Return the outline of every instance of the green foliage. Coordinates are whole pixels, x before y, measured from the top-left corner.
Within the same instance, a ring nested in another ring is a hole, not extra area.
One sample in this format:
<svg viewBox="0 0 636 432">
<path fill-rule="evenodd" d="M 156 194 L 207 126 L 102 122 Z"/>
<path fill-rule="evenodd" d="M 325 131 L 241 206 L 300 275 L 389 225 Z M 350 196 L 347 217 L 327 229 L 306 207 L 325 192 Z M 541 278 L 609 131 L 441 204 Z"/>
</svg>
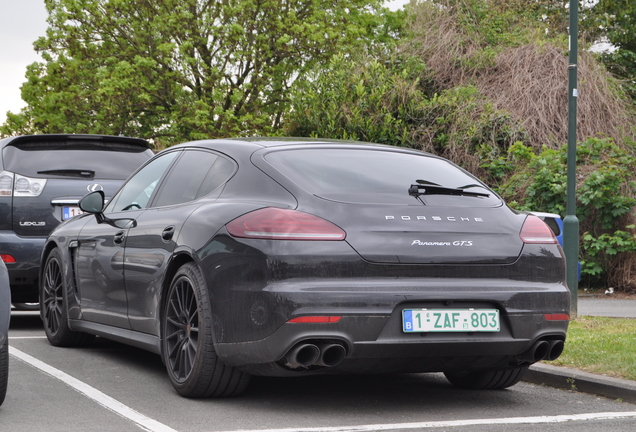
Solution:
<svg viewBox="0 0 636 432">
<path fill-rule="evenodd" d="M 618 77 L 624 80 L 625 89 L 632 98 L 636 99 L 636 3 L 632 0 L 598 0 L 585 16 L 582 21 L 582 28 L 590 33 L 592 38 L 608 40 L 617 50 L 603 54 L 601 58 L 609 70 Z"/>
<path fill-rule="evenodd" d="M 488 103 L 474 86 L 457 87 L 435 94 L 422 61 L 412 57 L 390 57 L 384 61 L 364 54 L 352 60 L 344 56 L 336 56 L 326 67 L 322 66 L 291 91 L 292 108 L 286 119 L 284 134 L 296 136 L 315 136 L 346 139 L 354 139 L 421 149 L 450 157 L 465 168 L 479 168 L 479 156 L 496 157 L 506 150 L 508 146 L 523 137 L 523 133 L 506 112 L 496 109 Z"/>
<path fill-rule="evenodd" d="M 45 62 L 32 64 L 27 71 L 28 82 L 22 87 L 22 95 L 28 106 L 19 114 L 12 114 L 0 131 L 5 135 L 23 133 L 85 132 L 136 135 L 166 143 L 191 139 L 240 135 L 263 134 L 276 130 L 288 105 L 288 92 L 295 80 L 317 65 L 326 62 L 336 53 L 372 44 L 388 45 L 396 35 L 401 22 L 401 16 L 384 11 L 379 0 L 336 0 L 327 4 L 318 0 L 245 0 L 240 2 L 187 0 L 52 0 L 47 2 L 49 28 L 46 36 L 37 41 L 36 48 L 43 56 Z"/>
<path fill-rule="evenodd" d="M 525 0 L 452 0 L 437 2 L 443 4 L 449 4 L 461 10 L 459 23 L 465 31 L 481 40 L 483 45 L 491 49 L 495 47 L 516 46 L 530 42 L 529 37 L 532 33 L 532 29 L 537 27 L 544 9 L 541 1 L 529 2 Z"/>
<path fill-rule="evenodd" d="M 608 53 L 604 53 L 601 57 L 607 68 L 611 72 L 616 76 L 622 79 L 622 85 L 626 92 L 632 99 L 636 100 L 636 51 L 634 51 L 622 48 L 618 48 L 616 51 Z"/>
<path fill-rule="evenodd" d="M 636 227 L 635 225 L 629 225 L 625 227 L 633 232 L 628 232 L 621 230 L 617 230 L 612 233 L 608 233 L 595 237 L 587 231 L 582 236 L 582 245 L 583 255 L 587 258 L 582 263 L 582 273 L 589 275 L 591 279 L 599 280 L 604 274 L 607 268 L 612 265 L 612 261 L 620 254 L 625 253 L 631 254 L 636 253 L 636 235 L 632 234 Z"/>
<path fill-rule="evenodd" d="M 492 160 L 505 153 L 509 146 L 520 140 L 525 140 L 525 134 L 521 127 L 517 124 L 505 110 L 495 108 L 493 104 L 484 97 L 474 85 L 455 87 L 434 95 L 428 101 L 427 107 L 429 119 L 434 121 L 436 126 L 432 139 L 434 152 L 444 154 L 449 147 L 453 148 L 452 153 L 457 156 L 459 151 L 469 154 L 474 154 L 484 160 Z M 462 164 L 461 158 L 455 162 Z"/>
<path fill-rule="evenodd" d="M 383 62 L 370 57 L 363 56 L 353 61 L 344 55 L 339 55 L 334 57 L 326 67 L 322 66 L 309 75 L 307 79 L 297 85 L 291 93 L 291 111 L 288 115 L 285 134 L 296 136 L 316 136 L 367 141 L 395 145 L 409 145 L 411 127 L 414 121 L 422 116 L 422 111 L 425 98 L 420 90 L 423 64 L 413 59 L 407 62 L 396 60 Z"/>
<path fill-rule="evenodd" d="M 619 254 L 636 252 L 636 238 L 633 233 L 634 225 L 624 225 L 636 205 L 636 183 L 632 180 L 636 163 L 636 159 L 608 138 L 591 138 L 577 145 L 577 215 L 582 233 L 581 242 L 582 272 L 588 283 L 600 283 L 607 275 Z M 503 170 L 512 174 L 500 188 L 500 193 L 520 210 L 545 211 L 564 215 L 567 178 L 567 148 L 545 149 L 538 155 L 519 143 L 511 147 L 506 158 L 502 157 L 487 166 L 488 170 Z"/>
<path fill-rule="evenodd" d="M 583 316 L 571 321 L 568 328 L 568 335 L 563 354 L 555 361 L 550 363 L 556 365 L 579 369 L 589 372 L 625 379 L 636 380 L 636 362 L 634 362 L 634 354 L 636 350 L 636 319 Z"/>
</svg>

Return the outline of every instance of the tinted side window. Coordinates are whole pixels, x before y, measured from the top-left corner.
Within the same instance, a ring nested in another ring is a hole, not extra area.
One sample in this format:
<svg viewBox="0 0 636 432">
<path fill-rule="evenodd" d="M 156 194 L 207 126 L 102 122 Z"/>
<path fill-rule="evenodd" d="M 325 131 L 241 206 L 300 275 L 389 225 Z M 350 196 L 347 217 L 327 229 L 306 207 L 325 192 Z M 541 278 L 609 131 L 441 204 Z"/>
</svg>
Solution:
<svg viewBox="0 0 636 432">
<path fill-rule="evenodd" d="M 151 162 L 133 176 L 129 180 L 110 202 L 105 210 L 106 213 L 146 208 L 152 194 L 158 183 L 173 161 L 181 152 L 173 151 L 159 157 Z"/>
<path fill-rule="evenodd" d="M 172 205 L 187 202 L 205 196 L 227 181 L 234 171 L 234 164 L 225 158 L 206 151 L 187 150 L 171 171 L 162 186 L 152 207 Z"/>
</svg>

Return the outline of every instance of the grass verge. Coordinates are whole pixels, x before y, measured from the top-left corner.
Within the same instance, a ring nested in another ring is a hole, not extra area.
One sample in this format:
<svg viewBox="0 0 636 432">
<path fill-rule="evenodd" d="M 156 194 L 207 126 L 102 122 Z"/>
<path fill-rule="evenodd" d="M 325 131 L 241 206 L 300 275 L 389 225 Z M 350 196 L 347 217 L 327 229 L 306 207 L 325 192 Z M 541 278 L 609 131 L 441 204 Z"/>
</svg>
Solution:
<svg viewBox="0 0 636 432">
<path fill-rule="evenodd" d="M 570 322 L 564 352 L 558 360 L 548 363 L 557 366 L 563 366 L 588 372 L 626 379 L 636 380 L 636 319 L 629 319 L 601 317 L 581 316 Z"/>
</svg>

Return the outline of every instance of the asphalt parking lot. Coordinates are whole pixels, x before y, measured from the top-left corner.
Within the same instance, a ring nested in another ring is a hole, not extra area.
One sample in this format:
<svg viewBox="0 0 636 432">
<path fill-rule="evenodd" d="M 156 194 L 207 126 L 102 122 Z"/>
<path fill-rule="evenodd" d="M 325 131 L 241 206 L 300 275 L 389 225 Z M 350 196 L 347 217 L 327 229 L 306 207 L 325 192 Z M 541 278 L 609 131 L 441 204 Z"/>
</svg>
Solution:
<svg viewBox="0 0 636 432">
<path fill-rule="evenodd" d="M 405 430 L 530 431 L 552 430 L 580 432 L 601 430 L 632 431 L 636 420 L 636 405 L 571 390 L 561 390 L 542 385 L 523 382 L 507 390 L 478 392 L 454 389 L 440 374 L 357 376 L 332 376 L 291 379 L 255 378 L 247 393 L 241 397 L 228 399 L 184 399 L 174 392 L 159 356 L 100 338 L 92 347 L 80 349 L 62 349 L 51 346 L 45 338 L 37 313 L 22 312 L 13 314 L 10 335 L 11 363 L 8 395 L 0 411 L 0 431 L 134 431 L 141 430 L 162 432 L 217 431 L 304 431 L 313 432 Z"/>
</svg>

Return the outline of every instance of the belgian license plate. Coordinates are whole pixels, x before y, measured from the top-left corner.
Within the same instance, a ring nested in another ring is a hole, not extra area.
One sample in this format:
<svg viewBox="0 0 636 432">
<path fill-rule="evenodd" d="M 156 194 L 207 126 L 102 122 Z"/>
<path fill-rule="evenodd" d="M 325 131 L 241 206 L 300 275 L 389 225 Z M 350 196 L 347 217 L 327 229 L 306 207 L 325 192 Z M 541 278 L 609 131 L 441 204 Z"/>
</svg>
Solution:
<svg viewBox="0 0 636 432">
<path fill-rule="evenodd" d="M 403 332 L 496 332 L 500 331 L 500 319 L 499 310 L 495 309 L 404 309 L 402 313 L 403 319 Z"/>
<path fill-rule="evenodd" d="M 65 206 L 64 205 L 63 210 L 62 220 L 66 220 L 83 213 L 83 211 L 77 206 Z"/>
</svg>

